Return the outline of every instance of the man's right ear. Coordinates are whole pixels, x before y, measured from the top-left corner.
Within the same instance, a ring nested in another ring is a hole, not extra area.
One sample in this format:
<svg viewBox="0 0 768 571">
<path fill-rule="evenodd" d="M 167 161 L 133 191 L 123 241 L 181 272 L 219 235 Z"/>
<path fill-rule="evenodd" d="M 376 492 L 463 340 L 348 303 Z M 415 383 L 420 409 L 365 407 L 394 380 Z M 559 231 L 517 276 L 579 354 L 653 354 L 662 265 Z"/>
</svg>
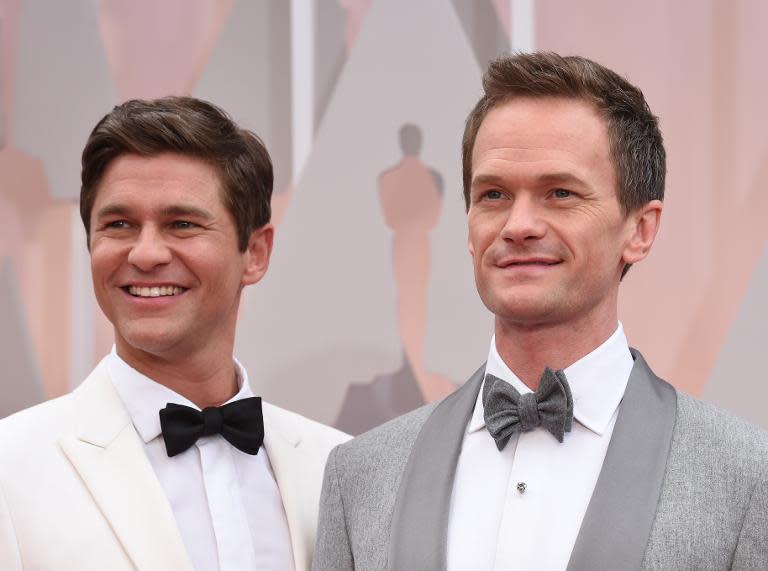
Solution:
<svg viewBox="0 0 768 571">
<path fill-rule="evenodd" d="M 273 245 L 274 231 L 274 227 L 270 222 L 252 232 L 245 252 L 246 262 L 242 280 L 242 285 L 250 285 L 258 282 L 265 274 L 269 265 Z"/>
<path fill-rule="evenodd" d="M 659 229 L 663 207 L 663 203 L 659 200 L 652 200 L 628 215 L 632 223 L 628 229 L 630 233 L 622 255 L 622 261 L 626 264 L 634 264 L 644 259 L 649 253 Z"/>
</svg>

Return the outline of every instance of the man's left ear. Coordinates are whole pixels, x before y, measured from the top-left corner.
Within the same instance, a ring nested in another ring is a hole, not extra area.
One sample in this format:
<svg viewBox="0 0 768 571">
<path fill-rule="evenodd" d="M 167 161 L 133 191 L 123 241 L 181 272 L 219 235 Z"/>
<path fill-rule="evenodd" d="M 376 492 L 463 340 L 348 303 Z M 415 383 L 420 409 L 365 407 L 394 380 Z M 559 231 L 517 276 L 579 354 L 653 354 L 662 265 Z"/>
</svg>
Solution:
<svg viewBox="0 0 768 571">
<path fill-rule="evenodd" d="M 652 200 L 629 214 L 628 218 L 631 222 L 629 229 L 631 233 L 623 253 L 622 259 L 625 264 L 634 264 L 644 259 L 649 253 L 658 231 L 660 225 L 663 203 L 659 200 Z"/>
<path fill-rule="evenodd" d="M 257 283 L 264 275 L 268 268 L 273 244 L 274 228 L 273 224 L 267 224 L 253 231 L 249 239 L 246 251 L 244 253 L 246 262 L 242 280 L 242 285 L 249 285 Z"/>
</svg>

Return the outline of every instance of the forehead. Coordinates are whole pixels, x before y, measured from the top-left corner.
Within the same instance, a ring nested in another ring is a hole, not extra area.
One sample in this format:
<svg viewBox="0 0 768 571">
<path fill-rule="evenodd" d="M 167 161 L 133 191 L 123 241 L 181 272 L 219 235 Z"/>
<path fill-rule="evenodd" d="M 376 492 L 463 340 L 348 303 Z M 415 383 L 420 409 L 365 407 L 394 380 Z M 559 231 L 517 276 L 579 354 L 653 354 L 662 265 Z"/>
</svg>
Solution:
<svg viewBox="0 0 768 571">
<path fill-rule="evenodd" d="M 593 105 L 583 100 L 557 97 L 530 98 L 522 96 L 500 104 L 489 111 L 480 126 L 472 153 L 473 177 L 483 169 L 495 167 L 518 167 L 526 169 L 545 168 L 565 168 L 578 170 L 580 175 L 586 175 L 595 170 L 599 171 L 607 169 L 612 173 L 613 168 L 606 122 Z"/>
<path fill-rule="evenodd" d="M 187 155 L 172 153 L 165 153 L 151 156 L 128 154 L 118 156 L 107 166 L 100 182 L 95 200 L 96 204 L 112 201 L 128 202 L 133 205 L 146 206 L 168 202 L 192 202 L 212 206 L 221 202 L 220 192 L 221 184 L 219 174 L 211 164 L 201 159 Z"/>
</svg>

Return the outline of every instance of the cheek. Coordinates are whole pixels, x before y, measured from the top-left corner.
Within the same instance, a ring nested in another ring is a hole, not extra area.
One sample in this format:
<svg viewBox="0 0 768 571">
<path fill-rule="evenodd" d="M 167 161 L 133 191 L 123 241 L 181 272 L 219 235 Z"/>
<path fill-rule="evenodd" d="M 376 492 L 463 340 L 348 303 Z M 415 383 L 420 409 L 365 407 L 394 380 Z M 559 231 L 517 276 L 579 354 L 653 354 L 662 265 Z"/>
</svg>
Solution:
<svg viewBox="0 0 768 571">
<path fill-rule="evenodd" d="M 480 238 L 476 235 L 470 237 L 469 250 L 472 259 L 472 263 L 476 274 L 479 274 L 483 265 L 483 261 L 484 255 L 487 249 L 487 245 L 479 239 Z"/>
<path fill-rule="evenodd" d="M 95 285 L 97 285 L 108 277 L 112 269 L 116 264 L 114 254 L 103 248 L 96 247 L 91 249 L 91 270 Z"/>
<path fill-rule="evenodd" d="M 229 256 L 223 256 L 220 251 L 214 255 L 209 255 L 193 259 L 188 259 L 187 267 L 195 274 L 199 280 L 208 282 L 210 288 L 223 293 L 238 288 L 241 282 L 243 273 L 243 263 L 242 259 Z"/>
<path fill-rule="evenodd" d="M 612 280 L 617 268 L 621 261 L 623 248 L 620 236 L 607 231 L 602 233 L 593 235 L 582 242 L 581 257 L 581 262 L 584 274 L 585 282 L 599 282 L 605 280 Z"/>
<path fill-rule="evenodd" d="M 469 227 L 469 250 L 475 259 L 481 258 L 488 247 L 493 241 L 498 233 L 494 231 L 494 225 L 487 220 L 481 221 L 483 222 L 470 220 Z"/>
</svg>

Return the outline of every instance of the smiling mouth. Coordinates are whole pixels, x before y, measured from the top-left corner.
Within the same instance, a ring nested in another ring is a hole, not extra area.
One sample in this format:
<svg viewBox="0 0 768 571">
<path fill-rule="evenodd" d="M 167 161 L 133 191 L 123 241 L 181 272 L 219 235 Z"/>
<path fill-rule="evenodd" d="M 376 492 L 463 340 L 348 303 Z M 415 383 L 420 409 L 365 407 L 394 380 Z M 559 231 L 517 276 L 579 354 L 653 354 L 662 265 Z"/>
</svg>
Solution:
<svg viewBox="0 0 768 571">
<path fill-rule="evenodd" d="M 150 287 L 128 286 L 121 288 L 134 297 L 161 297 L 178 295 L 186 291 L 186 288 L 174 286 L 154 286 Z"/>
</svg>

